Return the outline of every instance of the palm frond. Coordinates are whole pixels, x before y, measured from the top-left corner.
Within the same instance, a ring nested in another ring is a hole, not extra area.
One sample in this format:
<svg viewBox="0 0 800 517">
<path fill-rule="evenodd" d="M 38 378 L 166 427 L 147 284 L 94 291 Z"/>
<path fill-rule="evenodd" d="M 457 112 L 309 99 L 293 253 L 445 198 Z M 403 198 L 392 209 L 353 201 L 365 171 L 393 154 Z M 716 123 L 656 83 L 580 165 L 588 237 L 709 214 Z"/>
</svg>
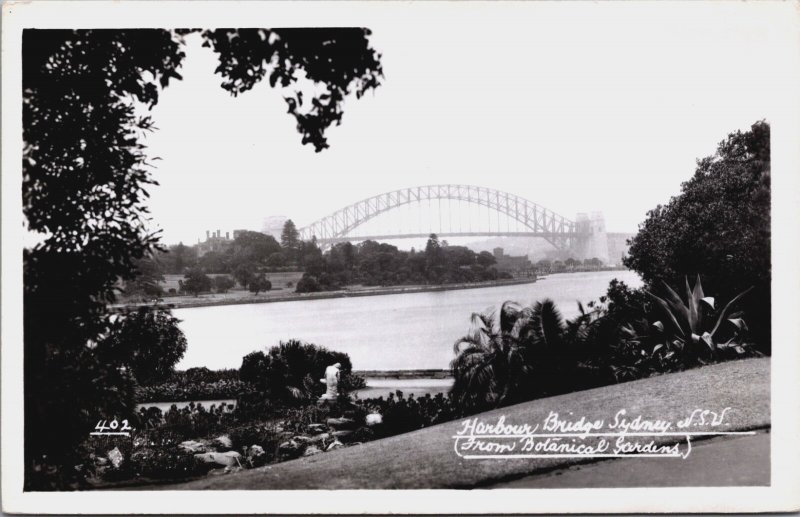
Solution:
<svg viewBox="0 0 800 517">
<path fill-rule="evenodd" d="M 512 332 L 521 312 L 521 307 L 516 302 L 510 301 L 506 301 L 501 306 L 499 322 L 500 326 L 499 331 L 504 334 Z"/>
<path fill-rule="evenodd" d="M 560 343 L 564 327 L 563 318 L 552 299 L 546 299 L 536 303 L 533 308 L 534 316 L 534 340 L 536 344 L 548 348 L 557 347 Z"/>
</svg>

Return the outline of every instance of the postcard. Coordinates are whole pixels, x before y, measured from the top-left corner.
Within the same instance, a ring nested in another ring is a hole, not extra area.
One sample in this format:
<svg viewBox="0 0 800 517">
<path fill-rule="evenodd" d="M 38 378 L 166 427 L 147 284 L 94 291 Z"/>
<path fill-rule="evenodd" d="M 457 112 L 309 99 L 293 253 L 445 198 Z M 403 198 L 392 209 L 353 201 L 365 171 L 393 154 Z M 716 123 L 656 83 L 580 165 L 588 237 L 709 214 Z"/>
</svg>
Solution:
<svg viewBox="0 0 800 517">
<path fill-rule="evenodd" d="M 798 4 L 791 2 L 32 2 L 4 2 L 2 33 L 2 510 L 15 513 L 394 514 L 709 512 L 798 511 L 799 385 L 797 228 L 800 223 L 800 61 Z"/>
</svg>

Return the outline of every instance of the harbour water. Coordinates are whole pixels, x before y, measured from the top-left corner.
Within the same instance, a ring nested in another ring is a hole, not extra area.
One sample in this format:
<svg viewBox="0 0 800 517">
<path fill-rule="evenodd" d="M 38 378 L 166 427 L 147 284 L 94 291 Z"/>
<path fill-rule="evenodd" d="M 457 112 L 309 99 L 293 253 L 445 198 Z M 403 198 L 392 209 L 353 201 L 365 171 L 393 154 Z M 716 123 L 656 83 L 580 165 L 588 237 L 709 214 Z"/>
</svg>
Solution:
<svg viewBox="0 0 800 517">
<path fill-rule="evenodd" d="M 349 354 L 355 370 L 388 370 L 447 369 L 453 356 L 453 343 L 468 331 L 471 313 L 499 307 L 507 299 L 527 304 L 547 298 L 554 300 L 566 319 L 577 314 L 577 301 L 586 302 L 603 296 L 611 279 L 617 278 L 632 286 L 642 285 L 637 273 L 626 271 L 603 271 L 550 275 L 536 283 L 472 289 L 350 298 L 342 298 L 178 309 L 173 310 L 188 341 L 188 350 L 177 369 L 205 366 L 210 369 L 239 368 L 243 355 L 277 345 L 281 340 L 298 339 Z"/>
</svg>

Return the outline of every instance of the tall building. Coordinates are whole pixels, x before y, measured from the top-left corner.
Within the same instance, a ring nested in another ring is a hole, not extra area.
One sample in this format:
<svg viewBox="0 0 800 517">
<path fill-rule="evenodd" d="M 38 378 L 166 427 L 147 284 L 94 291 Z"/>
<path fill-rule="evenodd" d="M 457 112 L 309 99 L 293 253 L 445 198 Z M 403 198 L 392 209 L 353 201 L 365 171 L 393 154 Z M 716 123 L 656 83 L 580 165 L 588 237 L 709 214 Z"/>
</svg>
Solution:
<svg viewBox="0 0 800 517">
<path fill-rule="evenodd" d="M 575 258 L 583 260 L 589 258 L 598 258 L 605 264 L 609 264 L 609 246 L 604 219 L 602 212 L 595 211 L 588 215 L 585 213 L 578 213 L 576 217 L 577 230 L 582 233 L 589 233 L 588 237 L 578 242 L 574 250 Z"/>
<path fill-rule="evenodd" d="M 261 232 L 265 234 L 270 235 L 280 242 L 282 230 L 285 223 L 288 219 L 286 216 L 269 216 L 264 219 Z"/>
</svg>

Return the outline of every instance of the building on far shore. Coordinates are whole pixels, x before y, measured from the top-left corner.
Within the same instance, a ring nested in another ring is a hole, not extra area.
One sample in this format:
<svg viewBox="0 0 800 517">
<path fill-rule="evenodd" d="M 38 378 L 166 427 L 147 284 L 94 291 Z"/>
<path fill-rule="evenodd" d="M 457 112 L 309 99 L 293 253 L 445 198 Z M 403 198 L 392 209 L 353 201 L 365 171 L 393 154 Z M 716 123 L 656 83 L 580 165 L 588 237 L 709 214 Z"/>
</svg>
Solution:
<svg viewBox="0 0 800 517">
<path fill-rule="evenodd" d="M 493 254 L 496 260 L 496 269 L 500 272 L 506 272 L 516 276 L 521 276 L 531 273 L 534 269 L 533 265 L 527 256 L 515 256 L 505 255 L 503 247 L 497 247 L 493 249 Z"/>
<path fill-rule="evenodd" d="M 206 230 L 206 241 L 200 242 L 198 238 L 197 250 L 198 258 L 212 251 L 221 251 L 227 248 L 227 246 L 233 241 L 230 237 L 230 232 L 226 232 L 224 236 L 222 235 L 220 229 L 213 232 Z M 238 232 L 238 230 L 234 232 L 234 239 L 239 231 Z"/>
<path fill-rule="evenodd" d="M 279 243 L 281 240 L 281 236 L 285 222 L 289 219 L 285 216 L 268 216 L 263 221 L 261 233 L 273 236 Z"/>
</svg>

